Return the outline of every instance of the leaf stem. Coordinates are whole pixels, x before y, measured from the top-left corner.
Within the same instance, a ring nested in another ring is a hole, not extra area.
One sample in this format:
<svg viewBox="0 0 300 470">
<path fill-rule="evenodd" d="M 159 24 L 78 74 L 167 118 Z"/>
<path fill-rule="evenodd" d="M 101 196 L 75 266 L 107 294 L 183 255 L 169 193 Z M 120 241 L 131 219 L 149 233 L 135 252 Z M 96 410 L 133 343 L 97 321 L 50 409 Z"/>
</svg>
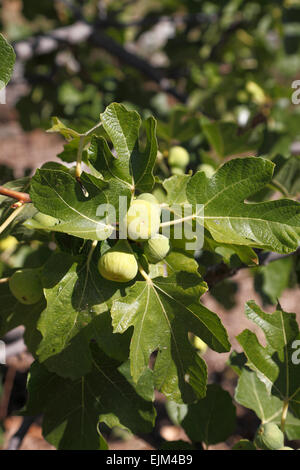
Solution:
<svg viewBox="0 0 300 470">
<path fill-rule="evenodd" d="M 80 137 L 78 149 L 77 153 L 77 157 L 75 175 L 77 180 L 80 180 L 81 173 L 82 171 L 81 167 L 82 159 L 82 155 L 84 144 L 84 135 L 81 135 Z"/>
<path fill-rule="evenodd" d="M 285 427 L 287 415 L 289 404 L 289 400 L 284 400 L 282 412 L 281 417 L 281 429 L 283 433 L 285 431 Z"/>
<path fill-rule="evenodd" d="M 139 271 L 144 278 L 149 284 L 153 285 L 152 279 L 150 277 L 145 271 L 139 263 Z"/>
<path fill-rule="evenodd" d="M 192 215 L 178 219 L 172 220 L 173 221 L 164 222 L 160 224 L 160 227 L 164 227 L 178 224 L 179 223 L 190 220 L 197 218 L 203 218 L 202 216 L 198 216 L 194 214 L 195 215 Z"/>
<path fill-rule="evenodd" d="M 102 125 L 102 122 L 100 122 L 98 123 L 86 132 L 86 133 L 80 135 L 83 137 L 89 136 L 91 133 Z"/>
<path fill-rule="evenodd" d="M 25 207 L 25 205 L 23 204 L 16 208 L 10 215 L 3 223 L 0 227 L 0 235 L 8 226 L 20 213 Z"/>
</svg>

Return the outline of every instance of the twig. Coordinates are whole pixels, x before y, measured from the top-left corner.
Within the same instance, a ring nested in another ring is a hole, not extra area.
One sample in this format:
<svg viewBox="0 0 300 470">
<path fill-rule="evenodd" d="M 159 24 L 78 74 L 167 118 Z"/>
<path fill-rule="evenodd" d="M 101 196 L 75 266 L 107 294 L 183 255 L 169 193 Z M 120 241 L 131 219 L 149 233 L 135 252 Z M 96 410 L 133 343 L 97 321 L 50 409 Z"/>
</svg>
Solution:
<svg viewBox="0 0 300 470">
<path fill-rule="evenodd" d="M 26 416 L 22 418 L 22 422 L 19 428 L 15 434 L 11 437 L 7 445 L 6 450 L 18 450 L 20 447 L 24 438 L 32 424 L 36 421 L 36 416 Z"/>
<path fill-rule="evenodd" d="M 21 192 L 10 189 L 3 186 L 0 186 L 0 194 L 4 195 L 5 196 L 10 197 L 17 200 L 22 203 L 30 203 L 31 201 L 31 199 L 28 193 Z"/>
<path fill-rule="evenodd" d="M 0 235 L 9 225 L 20 213 L 26 206 L 25 205 L 21 205 L 13 211 L 10 215 L 3 223 L 0 227 Z"/>
<path fill-rule="evenodd" d="M 8 368 L 7 373 L 5 379 L 3 390 L 3 393 L 0 405 L 0 421 L 2 421 L 7 415 L 7 411 L 13 386 L 16 373 L 16 369 L 12 366 Z"/>
<path fill-rule="evenodd" d="M 232 268 L 223 262 L 212 266 L 207 269 L 204 279 L 210 288 L 226 279 L 235 275 L 238 271 L 242 269 L 248 268 L 250 267 L 244 264 L 238 267 Z M 260 251 L 258 254 L 259 262 L 258 267 L 265 266 L 272 262 L 292 256 L 300 253 L 300 246 L 296 251 L 286 254 L 281 254 L 270 252 L 265 253 Z"/>
</svg>

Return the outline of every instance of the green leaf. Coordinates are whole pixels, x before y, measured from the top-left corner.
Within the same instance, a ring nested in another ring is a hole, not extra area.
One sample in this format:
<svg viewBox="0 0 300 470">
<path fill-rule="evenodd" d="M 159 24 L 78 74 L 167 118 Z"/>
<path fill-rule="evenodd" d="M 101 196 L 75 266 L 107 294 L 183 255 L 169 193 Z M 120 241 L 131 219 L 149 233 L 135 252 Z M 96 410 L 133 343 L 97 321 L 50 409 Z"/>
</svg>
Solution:
<svg viewBox="0 0 300 470">
<path fill-rule="evenodd" d="M 240 404 L 254 411 L 259 418 L 261 419 L 262 423 L 273 422 L 280 426 L 281 422 L 281 418 L 283 407 L 283 401 L 269 393 L 264 383 L 258 378 L 254 372 L 244 369 L 239 379 L 235 394 L 235 400 Z M 288 439 L 292 440 L 300 438 L 300 419 L 298 419 L 289 412 L 288 411 L 285 429 Z"/>
<path fill-rule="evenodd" d="M 286 199 L 257 203 L 245 203 L 246 198 L 262 189 L 272 178 L 274 163 L 260 158 L 238 158 L 225 163 L 209 180 L 203 172 L 196 173 L 187 184 L 187 195 L 190 203 L 203 205 L 205 226 L 217 242 L 256 247 L 283 253 L 288 253 L 297 249 L 300 238 L 300 206 L 298 202 Z"/>
<path fill-rule="evenodd" d="M 62 123 L 58 117 L 52 117 L 52 127 L 47 130 L 47 132 L 52 133 L 60 133 L 65 139 L 69 141 L 73 139 L 74 138 L 79 138 L 80 134 L 76 131 L 67 127 L 66 125 Z"/>
<path fill-rule="evenodd" d="M 12 74 L 15 61 L 15 53 L 12 47 L 0 33 L 0 90 L 4 88 L 8 83 L 10 79 Z"/>
<path fill-rule="evenodd" d="M 280 368 L 280 358 L 283 362 L 283 357 L 291 347 L 291 343 L 296 337 L 299 331 L 297 322 L 295 318 L 295 314 L 289 314 L 279 310 L 271 314 L 264 313 L 253 301 L 249 301 L 246 305 L 246 315 L 249 319 L 260 327 L 264 333 L 267 343 L 266 347 L 261 346 L 255 334 L 248 330 L 244 330 L 237 338 L 244 350 L 248 360 L 248 364 L 258 375 L 261 380 L 265 382 L 266 386 L 270 389 L 278 377 Z M 286 362 L 287 368 L 291 368 L 293 364 Z M 278 353 L 278 360 L 274 356 L 275 352 Z M 283 395 L 285 398 L 285 391 L 282 390 Z"/>
<path fill-rule="evenodd" d="M 62 252 L 51 257 L 44 267 L 42 278 L 45 287 L 44 291 L 47 302 L 47 306 L 41 315 L 38 324 L 38 328 L 42 335 L 42 340 L 37 351 L 39 361 L 45 364 L 48 369 L 64 377 L 75 379 L 88 372 L 91 366 L 91 357 L 89 347 L 89 343 L 91 339 L 98 341 L 100 346 L 105 345 L 109 355 L 113 355 L 103 338 L 101 328 L 106 327 L 104 331 L 109 334 L 108 325 L 99 318 L 108 311 L 109 306 L 114 296 L 119 296 L 120 284 L 108 282 L 100 276 L 95 261 L 79 260 Z M 119 346 L 117 338 L 113 338 L 111 342 L 111 348 L 114 344 L 119 350 L 119 355 L 124 348 Z"/>
<path fill-rule="evenodd" d="M 100 115 L 103 126 L 114 146 L 117 155 L 117 159 L 113 160 L 111 153 L 103 141 L 98 141 L 102 149 L 105 162 L 100 162 L 102 169 L 107 167 L 105 173 L 107 178 L 110 172 L 108 167 L 113 163 L 112 173 L 119 178 L 121 173 L 121 178 L 133 186 L 133 181 L 135 188 L 143 192 L 148 192 L 152 190 L 154 183 L 153 169 L 157 154 L 157 143 L 155 135 L 156 131 L 156 122 L 153 118 L 149 118 L 144 122 L 144 126 L 146 133 L 146 146 L 143 152 L 140 150 L 139 141 L 139 133 L 141 125 L 141 119 L 136 111 L 129 111 L 122 105 L 117 103 L 113 103 L 106 108 L 105 112 Z"/>
<path fill-rule="evenodd" d="M 257 148 L 257 142 L 252 142 L 251 139 L 253 131 L 252 129 L 239 135 L 239 128 L 234 122 L 215 122 L 211 123 L 209 122 L 202 125 L 203 131 L 209 143 L 219 157 L 224 158 L 228 156 L 239 154 Z"/>
<path fill-rule="evenodd" d="M 164 393 L 168 399 L 178 402 L 188 402 L 205 395 L 206 375 L 206 367 L 202 359 L 198 356 L 188 340 L 188 331 L 192 332 L 201 338 L 213 349 L 220 352 L 225 352 L 230 348 L 226 332 L 218 317 L 199 303 L 199 298 L 206 290 L 206 285 L 198 274 L 191 272 L 179 272 L 167 278 L 157 278 L 143 282 L 137 282 L 130 290 L 126 297 L 114 301 L 111 311 L 113 322 L 114 332 L 124 332 L 131 326 L 135 327 L 130 346 L 131 369 L 133 378 L 136 382 L 147 367 L 151 353 L 158 350 L 154 371 L 156 387 Z"/>
<path fill-rule="evenodd" d="M 293 266 L 294 266 L 293 257 L 288 257 L 286 258 L 280 259 L 272 262 L 265 266 L 260 267 L 256 272 L 255 284 L 264 301 L 268 301 L 269 303 L 276 304 L 278 299 L 280 298 L 284 290 L 290 287 L 290 283 Z"/>
<path fill-rule="evenodd" d="M 119 200 L 119 196 L 125 196 L 129 202 L 131 194 L 128 188 L 118 181 L 114 180 L 108 183 L 94 177 L 85 173 L 81 174 L 81 181 L 87 193 L 83 193 L 81 185 L 67 172 L 65 166 L 56 164 L 49 168 L 45 167 L 38 170 L 32 179 L 31 184 L 30 194 L 36 208 L 44 213 L 60 219 L 60 223 L 51 227 L 52 230 L 67 233 L 71 235 L 86 239 L 95 240 L 102 240 L 108 238 L 114 229 L 110 224 L 114 222 L 111 214 L 107 217 L 97 216 L 97 207 L 104 204 L 112 204 L 116 209 L 116 215 L 118 214 Z"/>
<path fill-rule="evenodd" d="M 216 384 L 212 384 L 207 386 L 207 392 L 206 397 L 196 403 L 188 405 L 188 412 L 181 423 L 182 426 L 189 437 L 194 442 L 204 442 L 208 445 L 215 444 L 224 441 L 234 432 L 236 423 L 236 410 L 229 393 Z"/>
<path fill-rule="evenodd" d="M 28 384 L 29 398 L 26 408 L 26 414 L 34 414 L 43 413 L 43 433 L 46 439 L 58 449 L 75 450 L 97 450 L 106 449 L 107 445 L 98 431 L 98 422 L 103 422 L 110 427 L 117 425 L 136 433 L 143 433 L 150 432 L 154 424 L 155 413 L 151 402 L 144 398 L 145 383 L 147 383 L 147 389 L 151 384 L 148 378 L 144 383 L 134 388 L 127 378 L 128 372 L 125 367 L 118 362 L 108 358 L 104 353 L 94 347 L 93 352 L 91 373 L 74 381 L 64 379 L 52 373 L 36 362 L 32 365 Z"/>
<path fill-rule="evenodd" d="M 167 197 L 166 204 L 178 204 L 187 202 L 186 190 L 187 184 L 191 177 L 188 175 L 175 175 L 163 181 L 163 186 L 167 193 Z"/>
</svg>

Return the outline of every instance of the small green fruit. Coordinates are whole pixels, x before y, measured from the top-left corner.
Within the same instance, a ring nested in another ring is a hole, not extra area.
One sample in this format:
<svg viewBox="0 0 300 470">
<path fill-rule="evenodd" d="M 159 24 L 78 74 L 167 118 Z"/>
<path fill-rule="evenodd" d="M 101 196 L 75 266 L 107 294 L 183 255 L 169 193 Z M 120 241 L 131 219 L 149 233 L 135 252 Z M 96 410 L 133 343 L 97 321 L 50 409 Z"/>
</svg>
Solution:
<svg viewBox="0 0 300 470">
<path fill-rule="evenodd" d="M 155 235 L 159 231 L 160 221 L 160 208 L 157 204 L 153 204 L 147 201 L 139 199 L 135 199 L 132 203 L 127 213 L 127 227 L 128 237 L 133 240 L 143 240 L 148 239 Z"/>
<path fill-rule="evenodd" d="M 183 175 L 185 174 L 183 169 L 181 168 L 175 167 L 171 167 L 171 171 L 172 175 Z"/>
<path fill-rule="evenodd" d="M 215 170 L 211 165 L 207 164 L 200 164 L 197 169 L 199 171 L 203 171 L 207 177 L 208 178 L 210 178 L 215 172 Z"/>
<path fill-rule="evenodd" d="M 275 450 L 295 450 L 293 448 L 286 446 L 284 446 L 278 449 Z"/>
<path fill-rule="evenodd" d="M 0 241 L 0 251 L 12 250 L 17 246 L 18 242 L 16 238 L 12 236 L 8 236 Z"/>
<path fill-rule="evenodd" d="M 37 221 L 40 224 L 46 227 L 50 227 L 58 224 L 59 222 L 59 220 L 58 219 L 40 212 L 38 212 L 33 218 L 33 220 Z"/>
<path fill-rule="evenodd" d="M 148 201 L 149 203 L 159 205 L 159 203 L 155 196 L 150 193 L 142 193 L 137 197 L 137 201 L 138 200 Z"/>
<path fill-rule="evenodd" d="M 156 263 L 160 261 L 165 258 L 168 253 L 170 249 L 170 243 L 168 238 L 161 234 L 157 234 L 148 240 L 145 244 L 144 248 L 144 252 L 146 256 L 150 263 Z"/>
<path fill-rule="evenodd" d="M 180 146 L 175 146 L 170 148 L 168 158 L 168 162 L 171 167 L 185 168 L 188 164 L 190 160 L 189 154 L 188 153 L 185 148 L 184 148 Z"/>
<path fill-rule="evenodd" d="M 138 264 L 129 244 L 126 240 L 119 240 L 114 247 L 108 250 L 99 260 L 98 265 L 98 269 L 101 275 L 106 279 L 112 281 L 124 283 L 128 282 L 135 278 L 137 274 L 138 270 Z"/>
<path fill-rule="evenodd" d="M 28 304 L 28 305 L 37 303 L 41 299 L 43 295 L 43 290 L 41 281 L 39 276 L 36 270 L 32 269 L 23 269 L 15 272 L 12 276 L 9 281 L 9 287 L 12 293 L 18 301 L 24 304 Z"/>
<path fill-rule="evenodd" d="M 203 354 L 207 351 L 207 347 L 208 347 L 206 343 L 200 338 L 196 336 L 194 336 L 193 339 L 193 346 L 202 354 Z"/>
<path fill-rule="evenodd" d="M 258 430 L 254 441 L 255 445 L 261 449 L 266 450 L 275 450 L 284 447 L 284 435 L 277 425 L 274 423 L 267 423 L 261 425 Z"/>
</svg>

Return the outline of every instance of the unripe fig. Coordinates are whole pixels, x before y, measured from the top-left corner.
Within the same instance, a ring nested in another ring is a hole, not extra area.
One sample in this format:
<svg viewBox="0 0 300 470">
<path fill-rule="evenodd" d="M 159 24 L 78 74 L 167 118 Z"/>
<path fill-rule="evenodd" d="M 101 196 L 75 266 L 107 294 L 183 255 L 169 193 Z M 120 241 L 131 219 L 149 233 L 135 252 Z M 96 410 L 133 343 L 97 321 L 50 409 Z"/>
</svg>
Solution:
<svg viewBox="0 0 300 470">
<path fill-rule="evenodd" d="M 43 214 L 45 213 L 38 212 L 33 218 L 33 220 L 37 221 L 40 224 L 46 227 L 50 227 L 58 224 L 60 220 L 49 215 Z"/>
<path fill-rule="evenodd" d="M 16 238 L 12 236 L 9 236 L 1 240 L 0 241 L 0 251 L 13 250 L 16 246 L 18 243 L 18 242 Z"/>
<path fill-rule="evenodd" d="M 142 193 L 137 197 L 137 201 L 138 200 L 148 201 L 149 203 L 159 205 L 159 203 L 155 196 L 150 193 Z"/>
<path fill-rule="evenodd" d="M 215 170 L 211 165 L 203 163 L 204 164 L 200 164 L 197 169 L 199 171 L 203 171 L 207 177 L 208 178 L 210 178 L 215 172 Z"/>
<path fill-rule="evenodd" d="M 171 167 L 171 171 L 172 175 L 182 175 L 184 174 L 184 170 L 181 168 L 175 167 Z"/>
<path fill-rule="evenodd" d="M 150 263 L 156 263 L 160 261 L 165 258 L 168 253 L 170 249 L 170 243 L 168 238 L 161 234 L 157 234 L 148 240 L 145 244 L 144 249 L 144 253 Z"/>
<path fill-rule="evenodd" d="M 266 450 L 275 450 L 284 447 L 284 435 L 277 425 L 274 423 L 267 423 L 261 425 L 258 430 L 254 441 L 255 445 L 261 449 Z"/>
<path fill-rule="evenodd" d="M 139 199 L 135 199 L 132 203 L 127 213 L 127 227 L 128 237 L 133 240 L 143 240 L 148 239 L 155 235 L 158 232 L 160 224 L 160 208 L 157 204 L 153 204 L 147 201 Z"/>
<path fill-rule="evenodd" d="M 278 449 L 275 450 L 295 450 L 293 448 L 286 446 L 284 446 Z"/>
<path fill-rule="evenodd" d="M 12 293 L 18 301 L 24 304 L 28 304 L 28 305 L 37 303 L 41 299 L 43 295 L 43 290 L 41 280 L 36 270 L 32 269 L 23 269 L 15 272 L 12 276 L 9 281 L 9 287 Z"/>
<path fill-rule="evenodd" d="M 138 270 L 138 265 L 136 259 L 132 250 L 127 240 L 119 240 L 114 247 L 108 250 L 105 254 L 100 257 L 98 264 L 98 269 L 101 275 L 106 279 L 112 281 L 124 283 L 130 281 L 136 277 Z"/>
<path fill-rule="evenodd" d="M 168 162 L 171 167 L 185 168 L 188 164 L 190 159 L 188 153 L 185 148 L 184 148 L 180 146 L 175 146 L 170 148 L 168 158 Z"/>
<path fill-rule="evenodd" d="M 207 344 L 200 338 L 196 336 L 194 336 L 192 341 L 194 346 L 201 354 L 206 352 L 207 348 Z"/>
</svg>

